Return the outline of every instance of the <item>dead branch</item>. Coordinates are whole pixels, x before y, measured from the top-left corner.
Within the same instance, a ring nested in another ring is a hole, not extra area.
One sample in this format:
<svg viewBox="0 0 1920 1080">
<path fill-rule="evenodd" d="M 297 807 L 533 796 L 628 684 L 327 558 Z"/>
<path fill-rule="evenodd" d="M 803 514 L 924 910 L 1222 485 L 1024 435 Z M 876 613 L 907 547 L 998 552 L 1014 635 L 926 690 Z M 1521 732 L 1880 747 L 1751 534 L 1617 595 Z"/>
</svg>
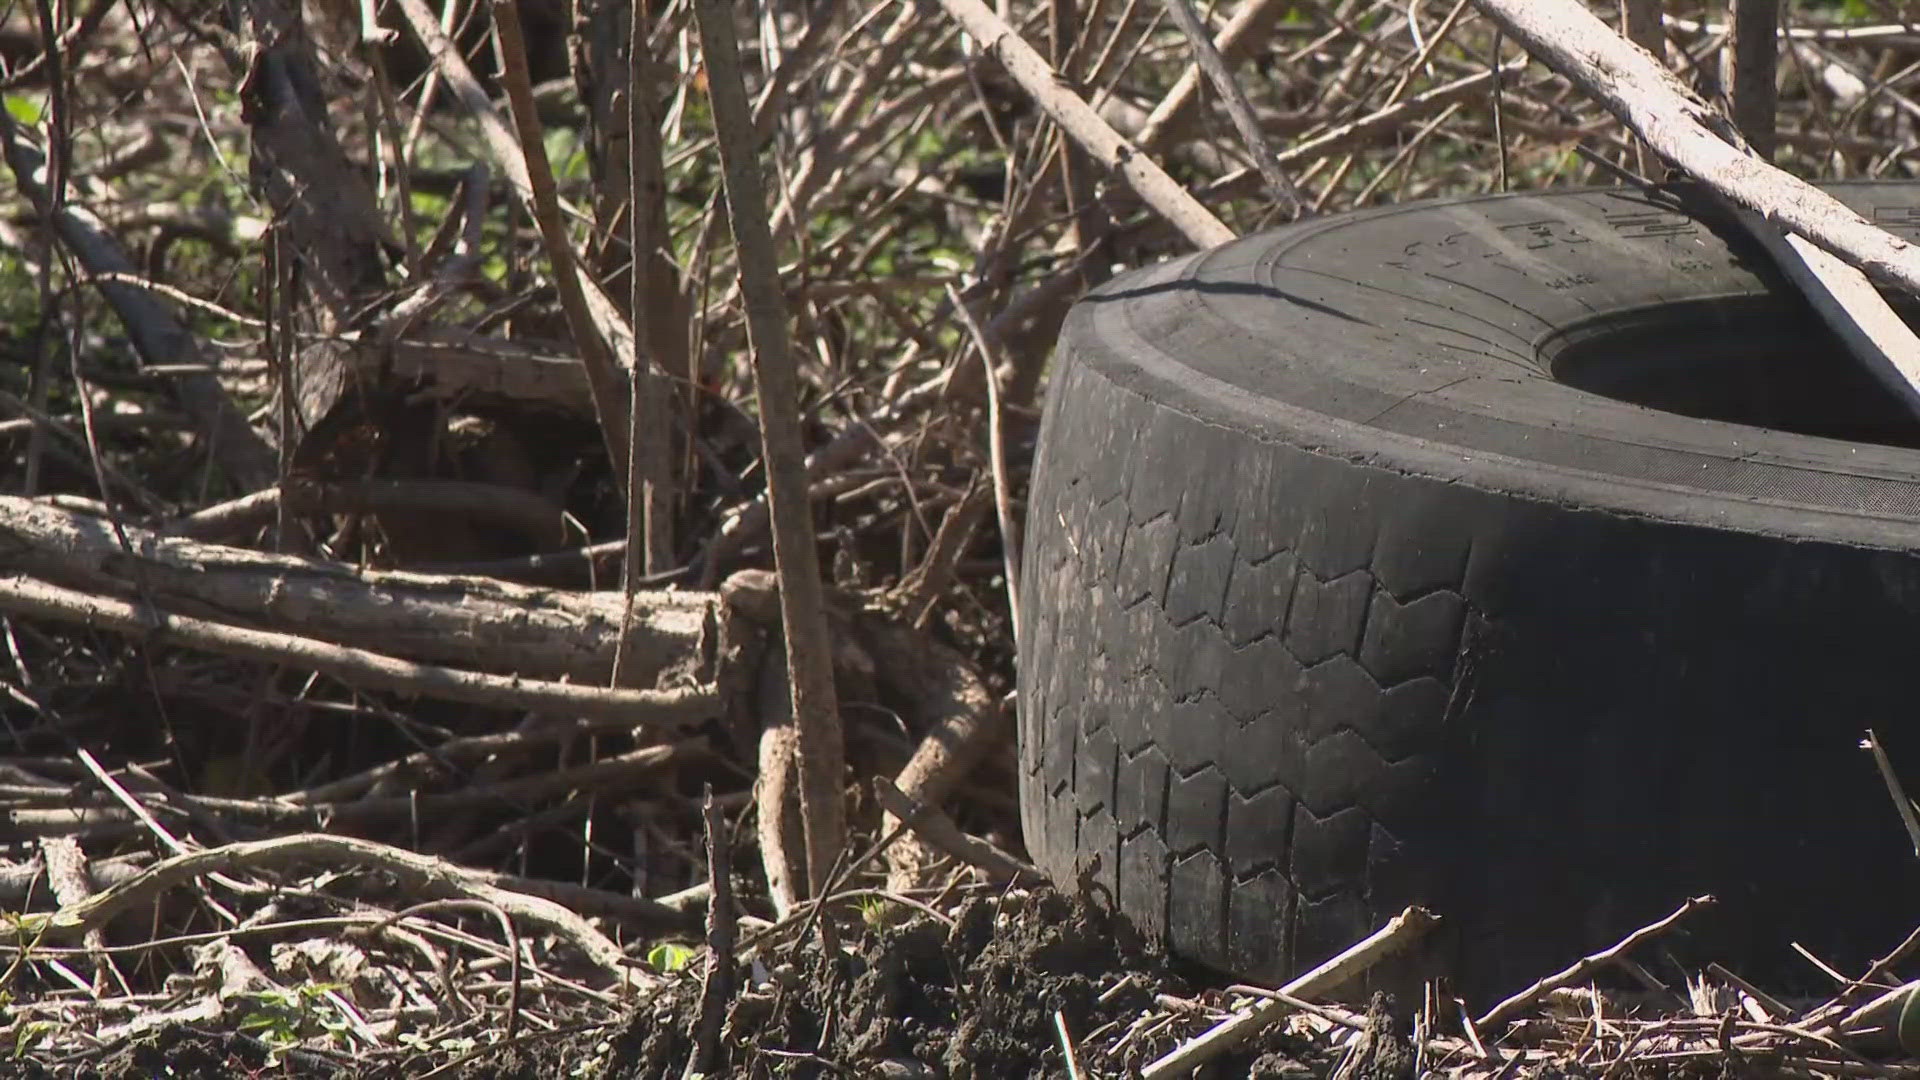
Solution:
<svg viewBox="0 0 1920 1080">
<path fill-rule="evenodd" d="M 954 19 L 981 43 L 982 51 L 995 57 L 1043 110 L 1102 165 L 1122 175 L 1141 197 L 1198 248 L 1211 248 L 1234 239 L 1235 233 L 1187 192 L 1146 155 L 1118 135 L 1085 101 L 1067 89 L 1058 74 L 1009 26 L 980 0 L 939 0 Z"/>
<path fill-rule="evenodd" d="M 1308 999 L 1346 984 L 1383 959 L 1406 949 L 1440 921 L 1422 908 L 1409 907 L 1370 936 L 1285 985 L 1281 990 L 1288 996 Z M 1211 1059 L 1239 1045 L 1284 1015 L 1288 1007 L 1283 1000 L 1268 1000 L 1235 1012 L 1232 1016 L 1150 1064 L 1142 1073 L 1143 1080 L 1159 1080 L 1186 1075 Z"/>
<path fill-rule="evenodd" d="M 687 727 L 718 715 L 722 706 L 711 687 L 664 691 L 608 690 L 566 683 L 529 680 L 409 662 L 365 650 L 156 611 L 147 605 L 71 591 L 20 573 L 0 577 L 0 609 L 106 629 L 157 644 L 173 644 L 323 672 L 351 685 L 442 698 L 493 707 L 630 718 L 637 726 Z"/>
<path fill-rule="evenodd" d="M 535 197 L 527 161 L 514 134 L 495 109 L 491 97 L 467 65 L 457 45 L 448 36 L 424 0 L 399 0 L 399 7 L 418 40 L 432 58 L 437 70 L 479 126 L 483 143 L 495 167 L 502 171 L 518 196 L 531 212 L 535 207 Z M 605 349 L 614 357 L 631 355 L 634 347 L 633 327 L 591 275 L 581 275 L 578 280 L 593 324 L 603 340 Z"/>
<path fill-rule="evenodd" d="M 0 562 L 14 570 L 74 589 L 133 599 L 143 587 L 152 601 L 171 611 L 419 659 L 551 679 L 566 677 L 601 682 L 610 674 L 623 619 L 621 594 L 533 588 L 477 577 L 362 570 L 333 562 L 268 554 L 165 536 L 130 526 L 125 530 L 131 551 L 123 549 L 107 521 L 14 497 L 0 496 Z M 664 672 L 699 666 L 701 631 L 716 597 L 706 592 L 639 592 L 625 645 L 639 686 L 656 683 Z"/>
<path fill-rule="evenodd" d="M 235 875 L 309 863 L 344 869 L 377 869 L 394 875 L 416 890 L 491 903 L 510 915 L 560 935 L 616 982 L 645 976 L 610 939 L 560 903 L 500 888 L 483 876 L 442 860 L 362 839 L 316 834 L 305 834 L 193 851 L 161 860 L 127 880 L 48 914 L 25 916 L 29 934 L 43 930 L 58 938 L 103 926 L 116 915 L 171 888 L 212 872 Z"/>
<path fill-rule="evenodd" d="M 777 275 L 778 264 L 767 217 L 767 203 L 759 171 L 755 138 L 729 9 L 714 0 L 695 0 L 694 7 L 718 139 L 740 286 L 745 302 L 770 507 L 800 773 L 810 890 L 815 897 L 824 895 L 829 870 L 845 841 L 845 808 L 842 794 L 844 747 L 828 644 L 824 600 L 808 500 L 804 444 L 798 422 L 799 384 L 788 340 L 786 306 Z"/>
<path fill-rule="evenodd" d="M 1021 886 L 1036 886 L 1046 881 L 1038 869 L 986 841 L 965 833 L 944 813 L 935 807 L 911 798 L 883 775 L 874 779 L 875 797 L 892 821 L 883 826 L 883 833 L 897 826 L 891 822 L 904 823 L 923 839 L 943 853 L 982 870 L 997 879 Z"/>
<path fill-rule="evenodd" d="M 706 932 L 708 954 L 694 1036 L 695 1046 L 682 1075 L 689 1080 L 706 1075 L 717 1047 L 732 992 L 736 923 L 732 902 L 730 847 L 726 819 L 714 801 L 712 787 L 707 786 L 702 808 L 710 890 Z"/>
<path fill-rule="evenodd" d="M 1474 4 L 1538 58 L 1587 92 L 1656 150 L 1715 191 L 1872 275 L 1920 294 L 1920 249 L 1874 226 L 1842 203 L 1806 182 L 1755 159 L 1737 147 L 1732 126 L 1644 52 L 1626 42 L 1575 0 L 1473 0 Z"/>
<path fill-rule="evenodd" d="M 137 269 L 97 216 L 70 196 L 52 214 L 53 226 L 60 239 L 90 276 L 99 279 L 98 288 L 120 319 L 145 365 L 190 364 L 204 370 L 177 380 L 179 401 L 207 436 L 212 456 L 239 486 L 252 489 L 271 483 L 276 473 L 274 450 L 251 426 L 214 374 L 213 358 L 149 291 L 106 280 L 103 276 L 137 276 Z M 43 213 L 49 206 L 50 195 L 44 183 L 45 155 L 21 140 L 11 116 L 0 116 L 0 143 L 17 186 Z"/>
<path fill-rule="evenodd" d="M 1663 919 L 1634 931 L 1612 947 L 1582 958 L 1560 972 L 1542 979 L 1498 1004 L 1473 1022 L 1477 1028 L 1488 1029 L 1497 1023 L 1507 1019 L 1556 988 L 1572 985 L 1585 979 L 1590 973 L 1645 942 L 1663 933 L 1692 913 L 1715 902 L 1712 896 L 1702 896 L 1689 899 Z"/>
<path fill-rule="evenodd" d="M 1204 76 L 1199 64 L 1188 67 L 1149 115 L 1134 138 L 1143 151 L 1154 152 L 1162 148 L 1179 128 L 1195 105 Z M 1286 9 L 1287 5 L 1277 0 L 1245 0 L 1236 9 L 1213 42 L 1214 48 L 1224 61 L 1236 60 L 1251 50 Z"/>
<path fill-rule="evenodd" d="M 531 213 L 539 228 L 549 266 L 574 345 L 582 359 L 594 400 L 602 435 L 619 482 L 624 487 L 627 479 L 629 418 L 628 381 L 616 363 L 590 309 L 582 280 L 586 275 L 564 229 L 552 168 L 546 154 L 542 127 L 534 105 L 517 0 L 492 0 L 491 7 L 511 115 L 518 129 L 519 149 L 527 179 Z"/>
<path fill-rule="evenodd" d="M 1187 36 L 1197 65 L 1213 84 L 1266 185 L 1270 196 L 1285 209 L 1289 217 L 1298 217 L 1306 206 L 1303 197 L 1279 165 L 1275 154 L 1259 124 L 1245 93 L 1235 80 L 1221 52 L 1207 36 L 1205 26 L 1190 0 L 1165 0 L 1165 4 Z"/>
</svg>

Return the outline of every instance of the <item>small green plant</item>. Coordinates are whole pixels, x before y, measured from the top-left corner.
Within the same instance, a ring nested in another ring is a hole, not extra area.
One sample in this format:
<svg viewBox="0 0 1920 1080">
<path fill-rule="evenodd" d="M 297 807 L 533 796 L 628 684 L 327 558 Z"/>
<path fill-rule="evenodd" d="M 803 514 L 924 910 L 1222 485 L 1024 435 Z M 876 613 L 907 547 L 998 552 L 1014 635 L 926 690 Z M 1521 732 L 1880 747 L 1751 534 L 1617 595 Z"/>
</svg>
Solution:
<svg viewBox="0 0 1920 1080">
<path fill-rule="evenodd" d="M 277 1066 L 283 1054 L 309 1039 L 324 1036 L 337 1046 L 344 1046 L 348 1041 L 345 1021 L 334 1015 L 332 1009 L 322 1009 L 319 1004 L 329 992 L 340 989 L 340 983 L 309 983 L 285 988 L 276 988 L 251 995 L 253 1007 L 242 1016 L 238 1030 L 253 1034 L 269 1047 L 270 1065 Z"/>
<path fill-rule="evenodd" d="M 686 968 L 696 955 L 695 950 L 683 944 L 671 942 L 662 942 L 655 945 L 647 954 L 647 963 L 656 970 L 664 974 L 676 973 Z"/>
</svg>

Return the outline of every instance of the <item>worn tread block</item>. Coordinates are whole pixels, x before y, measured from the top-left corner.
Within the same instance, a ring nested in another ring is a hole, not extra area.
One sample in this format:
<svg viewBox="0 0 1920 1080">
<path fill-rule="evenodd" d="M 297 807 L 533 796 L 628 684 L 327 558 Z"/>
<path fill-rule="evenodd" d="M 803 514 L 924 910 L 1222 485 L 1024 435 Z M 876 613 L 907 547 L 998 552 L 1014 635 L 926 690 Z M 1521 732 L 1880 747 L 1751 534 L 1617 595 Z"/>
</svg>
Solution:
<svg viewBox="0 0 1920 1080">
<path fill-rule="evenodd" d="M 1077 883 L 1083 880 L 1106 893 L 1108 899 L 1118 899 L 1119 838 L 1115 818 L 1104 806 L 1093 812 L 1078 814 L 1076 840 L 1073 851 L 1073 879 Z"/>
<path fill-rule="evenodd" d="M 1084 526 L 1075 531 L 1078 557 L 1074 560 L 1086 588 L 1093 589 L 1109 585 L 1118 571 L 1129 520 L 1129 509 L 1123 500 L 1116 498 L 1109 502 L 1093 506 L 1083 512 Z M 1071 610 L 1079 605 L 1075 604 L 1062 610 Z"/>
<path fill-rule="evenodd" d="M 1262 714 L 1285 708 L 1299 697 L 1303 667 L 1278 638 L 1262 638 L 1234 655 L 1219 678 L 1217 694 L 1229 713 L 1243 723 Z"/>
<path fill-rule="evenodd" d="M 1122 836 L 1131 836 L 1142 828 L 1165 829 L 1165 809 L 1168 799 L 1168 770 L 1164 757 L 1157 748 L 1150 747 L 1122 761 L 1117 782 L 1116 812 Z"/>
<path fill-rule="evenodd" d="M 1324 816 L 1315 814 L 1304 802 L 1296 807 L 1292 823 L 1291 867 L 1289 877 L 1298 884 L 1307 898 L 1320 898 L 1344 892 L 1355 892 L 1364 887 L 1368 852 L 1366 847 L 1373 826 L 1365 812 L 1356 807 L 1343 809 Z"/>
<path fill-rule="evenodd" d="M 1353 730 L 1342 729 L 1312 743 L 1306 750 L 1305 780 L 1299 792 L 1301 803 L 1313 813 L 1324 816 L 1352 807 L 1366 806 L 1372 792 L 1383 787 L 1391 775 L 1388 764 Z"/>
<path fill-rule="evenodd" d="M 1312 665 L 1335 655 L 1352 655 L 1358 653 L 1363 626 L 1367 617 L 1373 582 L 1369 575 L 1357 570 L 1331 580 L 1318 579 L 1311 571 L 1300 574 L 1295 589 L 1284 640 L 1289 650 L 1302 664 Z"/>
<path fill-rule="evenodd" d="M 1169 876 L 1168 925 L 1170 938 L 1216 955 L 1224 951 L 1229 883 L 1220 860 L 1213 851 L 1201 850 L 1174 860 Z"/>
<path fill-rule="evenodd" d="M 1356 508 L 1369 506 L 1376 496 L 1369 478 L 1361 477 L 1352 492 L 1339 501 L 1311 499 L 1308 504 L 1314 508 L 1304 515 L 1304 524 L 1295 547 L 1302 565 L 1323 581 L 1334 581 L 1369 567 L 1375 551 L 1376 519 L 1371 513 L 1354 512 Z"/>
<path fill-rule="evenodd" d="M 1409 485 L 1395 496 L 1401 500 L 1392 514 L 1382 515 L 1378 524 L 1378 538 L 1368 568 L 1384 589 L 1402 600 L 1442 589 L 1460 593 L 1463 587 L 1469 554 L 1473 545 L 1472 517 L 1462 515 L 1454 504 L 1461 495 Z"/>
<path fill-rule="evenodd" d="M 1229 577 L 1234 567 L 1236 552 L 1231 539 L 1223 534 L 1215 534 L 1202 542 L 1181 547 L 1175 554 L 1166 600 L 1165 610 L 1173 625 L 1178 627 L 1203 619 L 1218 622 L 1224 609 Z"/>
<path fill-rule="evenodd" d="M 1173 518 L 1179 510 L 1183 495 L 1189 486 L 1187 470 L 1164 468 L 1164 462 L 1186 460 L 1195 444 L 1190 430 L 1194 425 L 1184 417 L 1171 416 L 1167 422 L 1139 432 L 1132 449 L 1126 498 L 1137 521 L 1163 516 Z"/>
<path fill-rule="evenodd" d="M 1337 730 L 1350 728 L 1365 731 L 1374 728 L 1381 701 L 1381 691 L 1378 684 L 1352 656 L 1335 655 L 1306 670 L 1300 678 L 1301 721 L 1307 741 L 1315 744 Z"/>
<path fill-rule="evenodd" d="M 1209 765 L 1190 775 L 1170 777 L 1167 788 L 1165 833 L 1168 849 L 1177 855 L 1183 855 L 1199 850 L 1219 850 L 1223 841 L 1222 828 L 1226 819 L 1228 791 L 1226 778 L 1216 766 Z"/>
<path fill-rule="evenodd" d="M 1376 822 L 1370 827 L 1365 878 L 1365 897 L 1372 921 L 1377 924 L 1411 904 L 1423 901 L 1432 902 L 1433 882 L 1404 842 Z"/>
<path fill-rule="evenodd" d="M 1365 901 L 1355 892 L 1345 891 L 1315 900 L 1300 898 L 1296 914 L 1294 951 L 1295 963 L 1304 966 L 1318 964 L 1338 954 L 1376 929 L 1372 923 Z"/>
<path fill-rule="evenodd" d="M 1226 833 L 1224 849 L 1235 877 L 1243 877 L 1257 870 L 1273 868 L 1283 871 L 1290 868 L 1291 842 L 1291 825 L 1294 812 L 1294 796 L 1285 787 L 1272 786 L 1251 796 L 1242 796 L 1237 790 L 1228 796 Z"/>
<path fill-rule="evenodd" d="M 1265 870 L 1245 878 L 1236 877 L 1228 886 L 1227 937 L 1226 962 L 1235 969 L 1249 972 L 1254 977 L 1272 977 L 1281 967 L 1291 966 L 1283 958 L 1290 956 L 1295 897 L 1292 885 L 1278 870 Z"/>
<path fill-rule="evenodd" d="M 1284 633 L 1293 595 L 1297 565 L 1290 553 L 1280 552 L 1255 563 L 1242 560 L 1235 565 L 1231 574 L 1221 622 L 1233 646 L 1242 647 L 1265 635 L 1279 636 Z"/>
<path fill-rule="evenodd" d="M 1307 747 L 1302 729 L 1283 712 L 1276 711 L 1263 714 L 1227 735 L 1218 762 L 1232 789 L 1243 794 L 1255 792 L 1277 783 L 1293 791 L 1304 780 Z"/>
<path fill-rule="evenodd" d="M 1144 831 L 1121 841 L 1116 895 L 1122 910 L 1128 913 L 1134 925 L 1151 942 L 1165 942 L 1167 932 L 1166 913 L 1168 893 L 1169 860 L 1167 846 L 1156 832 Z"/>
<path fill-rule="evenodd" d="M 1167 762 L 1174 771 L 1183 775 L 1215 762 L 1222 756 L 1223 742 L 1236 729 L 1220 702 L 1213 697 L 1204 696 L 1163 706 L 1156 713 L 1159 748 L 1165 752 Z"/>
<path fill-rule="evenodd" d="M 1216 696 L 1233 662 L 1232 651 L 1220 636 L 1218 628 L 1206 622 L 1192 622 L 1183 627 L 1164 631 L 1163 638 L 1175 647 L 1156 659 L 1153 666 L 1169 694 L 1177 700 L 1186 700 L 1203 695 Z"/>
<path fill-rule="evenodd" d="M 1451 689 L 1447 684 L 1434 677 L 1418 677 L 1391 687 L 1381 693 L 1378 707 L 1365 718 L 1363 726 L 1356 721 L 1355 729 L 1382 758 L 1389 762 L 1395 762 L 1436 749 L 1444 735 L 1444 720 Z"/>
<path fill-rule="evenodd" d="M 1164 515 L 1144 521 L 1138 521 L 1130 527 L 1121 556 L 1115 582 L 1115 594 L 1122 608 L 1150 601 L 1162 603 L 1173 552 L 1178 540 L 1177 527 L 1173 517 Z"/>
<path fill-rule="evenodd" d="M 1374 593 L 1359 656 L 1362 663 L 1380 684 L 1389 686 L 1424 675 L 1450 680 L 1466 608 L 1464 600 L 1456 592 L 1433 592 L 1403 605 L 1383 590 Z"/>
<path fill-rule="evenodd" d="M 1111 729 L 1103 728 L 1084 734 L 1074 757 L 1075 766 L 1073 783 L 1077 807 L 1083 815 L 1098 815 L 1111 820 L 1115 803 L 1114 797 L 1117 774 L 1117 746 Z"/>
</svg>

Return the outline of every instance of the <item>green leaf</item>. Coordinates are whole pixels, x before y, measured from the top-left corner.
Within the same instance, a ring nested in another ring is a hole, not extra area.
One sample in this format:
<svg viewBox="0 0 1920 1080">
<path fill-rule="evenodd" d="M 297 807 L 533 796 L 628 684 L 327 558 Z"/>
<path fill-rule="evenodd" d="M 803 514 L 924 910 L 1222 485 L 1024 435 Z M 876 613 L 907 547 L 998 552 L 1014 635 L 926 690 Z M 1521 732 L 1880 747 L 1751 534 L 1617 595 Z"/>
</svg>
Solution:
<svg viewBox="0 0 1920 1080">
<path fill-rule="evenodd" d="M 10 117 L 18 123 L 27 126 L 37 126 L 45 115 L 46 107 L 44 96 L 32 94 L 4 94 L 4 106 Z"/>
<path fill-rule="evenodd" d="M 693 959 L 695 952 L 692 948 L 678 943 L 663 942 L 653 947 L 647 954 L 647 963 L 661 973 L 673 973 L 683 970 Z"/>
</svg>

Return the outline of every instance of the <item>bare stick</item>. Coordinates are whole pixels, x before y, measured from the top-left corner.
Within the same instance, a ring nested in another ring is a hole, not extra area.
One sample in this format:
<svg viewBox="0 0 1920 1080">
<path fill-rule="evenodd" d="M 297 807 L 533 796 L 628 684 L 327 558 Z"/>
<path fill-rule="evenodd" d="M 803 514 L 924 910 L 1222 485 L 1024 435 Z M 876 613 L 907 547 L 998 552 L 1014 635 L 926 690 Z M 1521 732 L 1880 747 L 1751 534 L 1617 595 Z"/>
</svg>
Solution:
<svg viewBox="0 0 1920 1080">
<path fill-rule="evenodd" d="M 736 921 L 732 906 L 730 853 L 727 822 L 714 800 L 712 787 L 707 785 L 702 810 L 708 862 L 709 900 L 706 933 L 709 954 L 695 1027 L 695 1047 L 683 1074 L 687 1080 L 707 1074 L 718 1044 L 732 990 Z"/>
<path fill-rule="evenodd" d="M 1757 213 L 1729 206 L 1739 223 L 1764 247 L 1777 266 L 1798 289 L 1853 356 L 1912 412 L 1920 416 L 1920 340 L 1863 273 L 1799 236 L 1779 231 Z"/>
<path fill-rule="evenodd" d="M 493 19 L 501 58 L 502 75 L 529 182 L 532 214 L 537 224 L 570 333 L 585 369 L 605 444 L 621 486 L 626 485 L 628 465 L 629 406 L 627 380 L 617 366 L 593 318 L 581 280 L 582 272 L 564 229 L 551 165 L 546 155 L 541 125 L 534 103 L 517 0 L 492 0 Z"/>
<path fill-rule="evenodd" d="M 1914 846 L 1916 856 L 1920 858 L 1920 820 L 1910 799 L 1905 795 L 1903 787 L 1873 729 L 1867 729 L 1861 746 L 1870 751 L 1897 810 Z"/>
<path fill-rule="evenodd" d="M 1136 143 L 1143 150 L 1152 152 L 1163 146 L 1193 107 L 1198 95 L 1202 74 L 1197 65 L 1184 71 L 1173 87 L 1155 107 L 1136 135 Z M 1280 0 L 1246 0 L 1235 11 L 1213 43 L 1216 50 L 1225 60 L 1236 59 L 1250 49 L 1290 5 Z"/>
<path fill-rule="evenodd" d="M 1834 198 L 1802 180 L 1756 160 L 1728 141 L 1732 126 L 1644 52 L 1629 45 L 1576 0 L 1473 0 L 1477 7 L 1546 64 L 1582 88 L 1664 156 L 1694 175 L 1700 182 L 1872 275 L 1920 294 L 1920 248 L 1879 229 Z"/>
<path fill-rule="evenodd" d="M 1253 113 L 1251 104 L 1229 70 L 1221 52 L 1207 35 L 1205 26 L 1190 0 L 1165 0 L 1166 5 L 1187 37 L 1197 64 L 1212 82 L 1267 186 L 1270 196 L 1285 209 L 1290 217 L 1299 217 L 1306 204 L 1299 191 L 1278 164 L 1278 159 Z"/>
<path fill-rule="evenodd" d="M 1280 992 L 1295 998 L 1307 998 L 1342 986 L 1383 959 L 1404 950 L 1440 921 L 1423 908 L 1410 907 L 1365 939 L 1285 985 Z M 1290 1005 L 1277 999 L 1264 1001 L 1237 1011 L 1225 1020 L 1149 1065 L 1142 1073 L 1143 1080 L 1157 1080 L 1186 1075 L 1213 1058 L 1236 1047 L 1288 1013 Z"/>
<path fill-rule="evenodd" d="M 253 428 L 212 371 L 213 365 L 201 342 L 154 297 L 143 290 L 108 280 L 97 286 L 124 326 L 144 365 L 185 364 L 204 366 L 207 370 L 189 375 L 176 384 L 181 403 L 208 437 L 211 457 L 242 487 L 258 487 L 270 482 L 275 475 L 274 452 Z M 49 208 L 55 233 L 90 275 L 135 275 L 136 268 L 96 214 L 68 198 L 55 207 L 47 183 L 45 155 L 18 138 L 13 119 L 0 114 L 0 146 L 18 189 L 39 207 Z"/>
<path fill-rule="evenodd" d="M 449 38 L 425 0 L 398 0 L 399 8 L 425 50 L 432 57 L 436 70 L 477 122 L 482 141 L 495 165 L 500 168 L 522 202 L 531 209 L 535 201 L 526 155 L 522 153 L 514 133 L 499 116 L 488 93 L 465 62 L 457 45 Z M 626 355 L 633 347 L 633 329 L 624 316 L 591 276 L 578 278 L 595 325 L 611 354 Z"/>
<path fill-rule="evenodd" d="M 263 841 L 233 844 L 181 854 L 159 861 L 125 881 L 50 913 L 22 917 L 32 933 L 43 928 L 54 934 L 71 934 L 106 925 L 115 915 L 169 888 L 209 873 L 237 873 L 306 862 L 386 871 L 418 887 L 490 903 L 511 915 L 560 934 L 609 975 L 632 974 L 633 966 L 615 943 L 560 903 L 499 888 L 478 875 L 443 860 L 356 838 L 315 834 L 304 834 Z"/>
<path fill-rule="evenodd" d="M 1055 1009 L 1053 1016 L 1057 1037 L 1067 1069 L 1069 1080 L 1084 1080 L 1085 1072 L 1079 1060 L 1079 1055 L 1070 1033 L 1063 1011 Z"/>
<path fill-rule="evenodd" d="M 1666 52 L 1660 0 L 1620 0 L 1621 22 L 1623 31 L 1628 40 L 1648 51 L 1656 62 L 1664 66 Z M 1635 139 L 1636 168 L 1641 177 L 1654 179 L 1653 171 L 1658 164 L 1658 158 L 1643 140 Z"/>
<path fill-rule="evenodd" d="M 980 0 L 940 0 L 941 4 L 964 29 L 981 43 L 984 52 L 995 57 L 1043 111 L 1100 163 L 1123 176 L 1143 200 L 1199 248 L 1210 248 L 1236 238 L 1231 230 L 1137 148 L 1118 135 L 1086 102 L 1066 89 L 1060 75 L 1005 22 Z"/>
<path fill-rule="evenodd" d="M 676 309 L 679 290 L 676 269 L 664 251 L 669 243 L 661 140 L 654 104 L 653 61 L 647 44 L 652 22 L 650 0 L 632 0 L 629 70 L 629 127 L 631 198 L 629 217 L 632 257 L 630 308 L 635 328 L 631 429 L 632 474 L 629 482 L 630 500 L 629 551 L 644 552 L 644 558 L 627 558 L 624 583 L 630 595 L 639 577 L 665 571 L 673 565 L 675 546 L 673 520 L 674 486 L 670 462 L 671 374 L 687 375 L 687 330 Z"/>
<path fill-rule="evenodd" d="M 786 305 L 777 274 L 777 260 L 767 216 L 767 204 L 755 150 L 757 140 L 747 100 L 729 7 L 718 0 L 696 0 L 694 6 L 717 134 L 741 291 L 745 304 L 759 412 L 792 703 L 797 739 L 811 896 L 823 896 L 832 863 L 845 840 L 845 812 L 842 793 L 844 746 L 832 673 L 823 594 L 808 497 L 805 455 L 798 414 L 798 379 L 789 345 Z"/>
<path fill-rule="evenodd" d="M 1775 240 L 1774 224 L 1784 227 L 1861 270 L 1920 293 L 1920 249 L 1877 228 L 1827 194 L 1747 153 L 1738 131 L 1647 55 L 1616 35 L 1575 0 L 1473 0 L 1479 7 L 1545 63 L 1585 90 L 1661 154 L 1692 173 L 1705 187 L 1765 219 L 1744 223 L 1775 252 L 1782 269 L 1807 289 L 1818 310 L 1873 374 L 1920 412 L 1920 343 L 1869 295 L 1872 290 L 1817 256 L 1802 255 L 1793 240 Z"/>
<path fill-rule="evenodd" d="M 876 799 L 889 816 L 905 823 L 924 839 L 942 852 L 999 878 L 1021 885 L 1037 885 L 1046 880 L 1036 868 L 986 841 L 967 834 L 944 813 L 910 797 L 883 775 L 873 780 Z"/>
<path fill-rule="evenodd" d="M 603 681 L 611 670 L 614 642 L 622 636 L 622 597 L 615 593 L 527 587 L 483 578 L 361 569 L 336 562 L 286 556 L 163 536 L 129 525 L 118 531 L 100 517 L 0 495 L 0 566 L 94 595 L 135 596 L 169 611 L 457 667 L 515 672 L 522 677 Z M 649 685 L 668 669 L 687 667 L 697 656 L 713 594 L 640 592 L 624 636 L 630 675 Z"/>
<path fill-rule="evenodd" d="M 1661 920 L 1635 931 L 1610 948 L 1582 958 L 1560 972 L 1542 979 L 1498 1004 L 1474 1021 L 1476 1028 L 1485 1029 L 1505 1020 L 1555 990 L 1581 981 L 1594 971 L 1645 942 L 1664 933 L 1692 912 L 1716 902 L 1712 896 L 1702 896 L 1689 899 L 1680 907 Z"/>
<path fill-rule="evenodd" d="M 1766 160 L 1772 160 L 1776 141 L 1776 91 L 1778 0 L 1732 0 L 1732 33 L 1731 45 L 1723 54 L 1726 70 L 1722 82 L 1731 89 L 1733 121 L 1757 156 Z"/>
<path fill-rule="evenodd" d="M 323 672 L 351 685 L 430 696 L 496 707 L 568 712 L 584 716 L 630 716 L 636 724 L 687 727 L 720 713 L 719 695 L 710 687 L 668 691 L 609 690 L 575 684 L 529 680 L 413 663 L 359 649 L 159 612 L 144 604 L 75 592 L 18 573 L 0 577 L 0 609 L 98 627 L 161 644 L 176 644 Z"/>
<path fill-rule="evenodd" d="M 1020 590 L 1019 537 L 1012 510 L 1011 487 L 1006 464 L 998 371 L 998 354 L 959 294 L 950 284 L 947 290 L 949 298 L 973 340 L 983 366 L 988 406 L 988 441 L 996 508 L 1001 535 L 1006 590 L 1016 651 L 1020 641 Z"/>
</svg>

